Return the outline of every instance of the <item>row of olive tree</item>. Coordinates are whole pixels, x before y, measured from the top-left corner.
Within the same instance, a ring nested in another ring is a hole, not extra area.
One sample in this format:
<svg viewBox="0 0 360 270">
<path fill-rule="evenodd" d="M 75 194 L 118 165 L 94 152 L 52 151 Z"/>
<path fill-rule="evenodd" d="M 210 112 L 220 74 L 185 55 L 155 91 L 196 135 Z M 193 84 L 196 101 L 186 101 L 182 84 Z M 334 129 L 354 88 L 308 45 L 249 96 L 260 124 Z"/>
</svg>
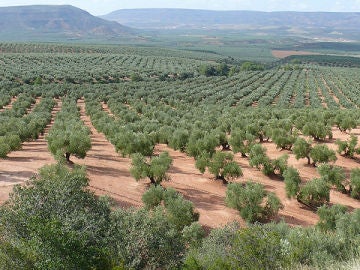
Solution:
<svg viewBox="0 0 360 270">
<path fill-rule="evenodd" d="M 11 109 L 8 113 L 4 112 L 0 118 L 0 157 L 5 159 L 9 152 L 21 149 L 23 140 L 24 141 L 37 139 L 41 133 L 43 133 L 46 126 L 51 120 L 51 111 L 55 104 L 54 100 L 50 96 L 46 97 L 43 97 L 39 104 L 36 105 L 31 112 L 24 115 L 17 116 L 16 117 L 17 113 L 13 114 Z M 24 110 L 26 111 L 26 106 Z"/>
<path fill-rule="evenodd" d="M 57 113 L 54 123 L 46 138 L 50 152 L 59 160 L 65 158 L 68 163 L 70 160 L 70 156 L 74 155 L 79 158 L 85 158 L 87 152 L 91 147 L 90 131 L 80 119 L 80 115 L 79 108 L 76 104 L 76 99 L 69 97 L 63 99 L 61 111 Z"/>
</svg>

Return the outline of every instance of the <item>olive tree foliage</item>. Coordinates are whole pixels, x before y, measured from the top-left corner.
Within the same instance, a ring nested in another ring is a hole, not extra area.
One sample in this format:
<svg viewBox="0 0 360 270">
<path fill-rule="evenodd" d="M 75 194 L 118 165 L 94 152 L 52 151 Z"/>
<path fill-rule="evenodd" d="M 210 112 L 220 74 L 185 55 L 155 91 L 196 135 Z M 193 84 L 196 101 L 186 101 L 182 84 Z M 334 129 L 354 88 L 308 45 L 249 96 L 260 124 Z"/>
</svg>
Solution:
<svg viewBox="0 0 360 270">
<path fill-rule="evenodd" d="M 6 158 L 7 154 L 12 151 L 20 150 L 22 147 L 22 142 L 18 134 L 7 134 L 4 136 L 0 136 L 0 158 Z"/>
<path fill-rule="evenodd" d="M 330 200 L 330 188 L 328 184 L 324 179 L 320 178 L 316 178 L 312 180 L 307 182 L 306 184 L 302 186 L 297 197 L 297 200 L 302 203 L 310 207 L 311 208 L 315 208 L 323 205 L 329 202 Z"/>
<path fill-rule="evenodd" d="M 189 270 L 212 269 L 231 269 L 231 255 L 228 251 L 232 248 L 234 239 L 237 233 L 240 228 L 239 224 L 234 222 L 226 225 L 222 228 L 218 228 L 211 230 L 209 235 L 204 239 L 200 245 L 194 249 L 190 250 L 187 255 L 183 269 Z"/>
<path fill-rule="evenodd" d="M 330 139 L 331 139 L 333 135 L 331 129 L 331 125 L 328 125 L 320 121 L 313 120 L 306 123 L 301 130 L 303 135 L 312 137 L 316 140 L 325 140 L 327 135 Z"/>
<path fill-rule="evenodd" d="M 91 145 L 90 132 L 89 128 L 84 125 L 80 118 L 79 108 L 76 106 L 76 102 L 69 98 L 63 101 L 62 110 L 57 115 L 53 126 L 50 130 L 46 138 L 48 142 L 48 147 L 51 153 L 58 159 L 65 157 L 67 161 L 70 161 L 70 156 L 74 155 L 79 158 L 85 158 L 87 151 L 91 149 Z"/>
<path fill-rule="evenodd" d="M 117 258 L 123 262 L 123 269 L 177 269 L 182 265 L 182 260 L 185 255 L 187 247 L 199 245 L 204 236 L 204 232 L 201 226 L 196 222 L 200 216 L 194 211 L 193 204 L 189 201 L 185 200 L 182 195 L 171 189 L 165 189 L 160 186 L 152 186 L 143 196 L 144 208 L 139 210 L 129 210 L 119 209 L 113 215 L 114 225 L 111 234 L 116 241 L 116 248 Z"/>
<path fill-rule="evenodd" d="M 198 221 L 199 214 L 194 211 L 193 203 L 189 201 L 184 199 L 182 195 L 171 188 L 165 189 L 160 186 L 152 186 L 149 190 L 144 193 L 142 199 L 146 208 L 150 210 L 154 210 L 157 206 L 162 206 L 165 208 L 166 216 L 171 223 L 180 231 L 184 229 L 186 226 L 190 226 L 194 222 Z"/>
<path fill-rule="evenodd" d="M 132 166 L 130 170 L 131 174 L 137 181 L 141 179 L 148 178 L 151 182 L 151 184 L 159 185 L 163 180 L 169 180 L 168 174 L 166 174 L 172 164 L 172 160 L 168 153 L 169 152 L 163 152 L 158 156 L 154 156 L 148 159 L 139 153 L 132 155 Z"/>
<path fill-rule="evenodd" d="M 251 223 L 258 221 L 265 221 L 274 218 L 277 214 L 279 210 L 283 208 L 280 199 L 273 193 L 267 192 L 261 184 L 252 182 L 248 182 L 244 184 L 238 183 L 231 183 L 228 187 L 226 193 L 226 197 L 225 201 L 228 206 L 236 209 L 239 211 L 242 218 Z"/>
<path fill-rule="evenodd" d="M 123 157 L 127 156 L 131 156 L 132 154 L 139 153 L 145 156 L 152 156 L 154 148 L 154 143 L 151 139 L 151 137 L 141 133 L 137 133 L 129 130 L 122 129 L 113 136 L 112 142 L 115 146 L 117 152 L 121 153 Z"/>
<path fill-rule="evenodd" d="M 348 269 L 356 268 L 357 264 L 350 263 L 358 257 L 360 228 L 358 225 L 360 221 L 360 210 L 356 210 L 352 213 L 344 213 L 342 207 L 335 206 L 333 210 L 325 208 L 327 212 L 324 218 L 320 217 L 322 225 L 307 227 L 291 227 L 282 222 L 278 223 L 259 224 L 249 225 L 245 228 L 240 228 L 231 225 L 226 227 L 213 230 L 200 246 L 190 251 L 185 261 L 185 270 L 214 269 L 296 269 L 300 268 L 313 269 L 331 269 L 339 267 Z"/>
<path fill-rule="evenodd" d="M 289 230 L 286 225 L 282 224 L 277 225 L 273 224 L 260 224 L 250 224 L 245 228 L 238 228 L 238 224 L 231 224 L 226 227 L 212 230 L 209 236 L 205 239 L 200 247 L 190 252 L 186 259 L 184 269 L 188 270 L 213 269 L 286 269 L 290 266 L 288 258 L 288 254 L 286 245 L 291 243 L 281 238 L 286 236 Z"/>
<path fill-rule="evenodd" d="M 326 164 L 321 164 L 317 169 L 319 173 L 324 180 L 331 185 L 332 185 L 336 186 L 337 190 L 341 191 L 341 192 L 345 193 L 347 192 L 346 187 L 347 185 L 345 172 L 343 168 L 339 166 L 337 166 Z"/>
<path fill-rule="evenodd" d="M 334 122 L 339 129 L 340 131 L 345 132 L 347 129 L 350 133 L 351 129 L 352 129 L 357 127 L 358 123 L 359 122 L 355 119 L 354 115 L 352 115 L 348 113 L 343 113 L 339 112 L 336 116 L 334 120 Z"/>
<path fill-rule="evenodd" d="M 290 167 L 286 169 L 283 175 L 284 179 L 285 187 L 286 194 L 288 198 L 293 198 L 297 196 L 300 189 L 301 178 L 300 177 L 298 170 L 292 167 Z"/>
<path fill-rule="evenodd" d="M 238 129 L 231 132 L 231 138 L 229 139 L 229 143 L 234 153 L 241 153 L 242 157 L 247 157 L 248 153 L 249 153 L 251 148 L 254 145 L 256 137 L 242 129 Z"/>
<path fill-rule="evenodd" d="M 295 157 L 297 160 L 301 158 L 307 158 L 309 166 L 311 164 L 310 153 L 310 152 L 312 148 L 311 143 L 302 138 L 299 137 L 295 142 L 292 150 L 295 155 Z"/>
<path fill-rule="evenodd" d="M 255 122 L 255 120 L 251 122 L 246 124 L 246 132 L 256 137 L 259 141 L 261 143 L 266 139 L 268 139 L 268 135 L 266 131 L 267 123 L 265 120 L 261 119 L 257 119 Z"/>
<path fill-rule="evenodd" d="M 354 249 L 350 249 L 346 252 L 353 252 L 354 254 L 358 254 L 358 248 L 360 245 L 360 209 L 356 209 L 351 213 L 346 213 L 341 216 L 336 221 L 336 232 L 339 238 L 346 242 L 349 245 L 351 245 L 355 247 Z"/>
<path fill-rule="evenodd" d="M 272 170 L 271 162 L 270 158 L 266 155 L 266 148 L 264 147 L 260 144 L 256 144 L 251 147 L 249 156 L 250 160 L 249 162 L 250 166 L 255 167 L 260 170 L 261 170 L 266 174 Z"/>
<path fill-rule="evenodd" d="M 338 147 L 337 153 L 342 154 L 346 157 L 353 158 L 355 154 L 360 154 L 360 148 L 356 147 L 358 142 L 358 140 L 357 136 L 351 135 L 349 140 L 348 141 L 344 141 L 337 139 L 335 143 Z"/>
<path fill-rule="evenodd" d="M 231 180 L 235 179 L 243 175 L 242 171 L 240 167 L 234 160 L 233 154 L 227 152 L 223 152 L 217 151 L 210 159 L 205 155 L 199 158 L 196 162 L 196 166 L 202 174 L 208 167 L 210 173 L 214 175 L 216 179 L 223 180 L 224 184 Z"/>
<path fill-rule="evenodd" d="M 88 183 L 84 169 L 76 168 L 71 171 L 60 165 L 51 165 L 41 169 L 38 176 L 33 178 L 23 186 L 16 186 L 8 201 L 0 208 L 0 238 L 8 243 L 10 251 L 17 254 L 13 261 L 21 260 L 25 265 L 24 269 L 111 269 L 111 263 L 107 248 L 108 241 L 103 236 L 107 234 L 110 221 L 110 208 L 107 201 L 99 199 L 87 189 Z M 6 269 L 16 269 L 9 266 L 2 266 L 3 260 L 0 265 Z"/>
<path fill-rule="evenodd" d="M 276 145 L 276 147 L 281 149 L 284 150 L 291 150 L 297 138 L 296 134 L 292 134 L 287 130 L 283 128 L 274 128 L 269 132 L 271 132 L 270 136 L 272 140 Z"/>
<path fill-rule="evenodd" d="M 185 129 L 176 129 L 173 133 L 171 137 L 169 139 L 169 146 L 175 150 L 180 150 L 181 152 L 185 152 L 186 148 L 189 138 L 189 132 Z"/>
<path fill-rule="evenodd" d="M 249 162 L 250 166 L 255 167 L 260 170 L 266 175 L 278 175 L 282 176 L 284 172 L 287 168 L 287 165 L 288 155 L 283 155 L 278 158 L 273 160 L 269 158 L 266 154 L 266 148 L 264 147 L 260 144 L 256 144 L 251 147 L 251 148 L 249 156 L 250 160 Z"/>
<path fill-rule="evenodd" d="M 195 158 L 196 159 L 200 157 L 201 156 L 206 155 L 210 157 L 215 153 L 215 149 L 218 144 L 219 144 L 219 140 L 214 134 L 210 133 L 205 133 L 202 131 L 198 130 L 194 130 L 190 136 L 189 139 L 186 149 L 187 154 Z"/>
<path fill-rule="evenodd" d="M 336 205 L 328 206 L 324 205 L 318 208 L 317 213 L 319 217 L 319 222 L 315 225 L 319 228 L 324 231 L 334 231 L 336 228 L 336 221 L 342 217 L 346 212 L 347 210 L 346 206 L 338 204 L 334 204 Z"/>
<path fill-rule="evenodd" d="M 313 161 L 313 165 L 315 166 L 321 163 L 335 162 L 337 159 L 335 151 L 332 150 L 328 148 L 328 146 L 324 144 L 318 144 L 313 147 L 310 152 L 310 156 Z"/>
<path fill-rule="evenodd" d="M 216 130 L 215 131 L 215 136 L 218 140 L 218 143 L 222 150 L 225 151 L 230 150 L 229 138 L 226 132 L 220 129 L 220 128 Z"/>
<path fill-rule="evenodd" d="M 355 168 L 351 170 L 350 179 L 350 193 L 351 197 L 352 197 L 356 199 L 360 199 L 360 170 L 359 168 Z"/>
<path fill-rule="evenodd" d="M 60 158 L 65 157 L 67 161 L 70 161 L 70 156 L 73 155 L 79 158 L 85 158 L 87 151 L 91 149 L 90 133 L 89 129 L 77 120 L 69 120 L 63 128 L 62 130 L 58 125 L 54 125 L 47 136 L 48 146 L 50 151 L 55 157 Z"/>
<path fill-rule="evenodd" d="M 6 158 L 8 153 L 11 151 L 10 147 L 7 142 L 5 136 L 1 136 L 0 139 L 0 158 Z"/>
</svg>

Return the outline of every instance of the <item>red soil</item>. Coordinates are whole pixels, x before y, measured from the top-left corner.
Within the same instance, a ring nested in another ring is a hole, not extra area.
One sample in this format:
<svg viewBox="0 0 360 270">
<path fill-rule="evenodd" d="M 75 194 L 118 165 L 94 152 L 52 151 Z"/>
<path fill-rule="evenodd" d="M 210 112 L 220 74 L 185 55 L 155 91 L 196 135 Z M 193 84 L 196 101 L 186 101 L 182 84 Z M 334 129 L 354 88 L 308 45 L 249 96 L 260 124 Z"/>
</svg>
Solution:
<svg viewBox="0 0 360 270">
<path fill-rule="evenodd" d="M 90 180 L 90 187 L 97 194 L 111 196 L 117 205 L 128 207 L 131 206 L 139 206 L 142 204 L 141 197 L 147 187 L 147 184 L 143 182 L 136 182 L 133 177 L 131 177 L 129 169 L 131 165 L 131 160 L 128 158 L 123 158 L 116 152 L 114 147 L 106 138 L 104 134 L 98 132 L 91 123 L 90 118 L 85 112 L 85 105 L 84 100 L 78 100 L 78 105 L 80 108 L 81 118 L 91 131 L 92 149 L 88 152 L 86 157 L 82 160 L 71 156 L 71 160 L 75 163 L 87 166 L 87 173 Z"/>
<path fill-rule="evenodd" d="M 305 51 L 300 51 L 282 50 L 272 50 L 272 55 L 277 58 L 284 58 L 293 55 L 318 55 L 318 53 Z"/>
</svg>

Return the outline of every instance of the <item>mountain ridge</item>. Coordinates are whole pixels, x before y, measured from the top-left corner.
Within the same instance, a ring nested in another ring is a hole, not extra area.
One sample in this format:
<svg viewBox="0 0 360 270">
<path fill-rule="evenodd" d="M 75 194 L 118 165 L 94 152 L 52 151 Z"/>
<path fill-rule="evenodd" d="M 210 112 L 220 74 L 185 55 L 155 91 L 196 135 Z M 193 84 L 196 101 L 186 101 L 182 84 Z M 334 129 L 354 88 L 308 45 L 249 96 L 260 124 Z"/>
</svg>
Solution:
<svg viewBox="0 0 360 270">
<path fill-rule="evenodd" d="M 4 37 L 13 37 L 14 40 L 35 36 L 40 39 L 52 36 L 57 36 L 60 38 L 76 39 L 89 38 L 114 38 L 124 36 L 132 35 L 134 31 L 130 28 L 122 25 L 118 23 L 105 20 L 92 15 L 86 11 L 70 5 L 30 5 L 28 6 L 22 6 L 0 7 L 0 34 Z"/>
<path fill-rule="evenodd" d="M 350 32 L 357 32 L 360 27 L 360 12 L 309 12 L 281 11 L 269 12 L 240 10 L 234 11 L 220 11 L 189 9 L 120 9 L 100 17 L 105 19 L 119 22 L 130 27 L 141 29 L 243 29 L 262 28 L 266 29 L 270 28 L 287 29 L 298 29 L 299 31 L 311 29 L 314 31 L 333 33 L 339 32 L 339 34 Z"/>
</svg>

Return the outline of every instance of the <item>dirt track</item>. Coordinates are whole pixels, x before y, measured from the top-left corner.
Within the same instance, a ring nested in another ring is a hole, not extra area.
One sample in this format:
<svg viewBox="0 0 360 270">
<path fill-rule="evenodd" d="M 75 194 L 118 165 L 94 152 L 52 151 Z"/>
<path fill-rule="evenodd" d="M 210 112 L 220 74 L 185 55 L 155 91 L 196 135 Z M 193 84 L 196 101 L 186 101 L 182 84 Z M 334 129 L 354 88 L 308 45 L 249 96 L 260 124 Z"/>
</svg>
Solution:
<svg viewBox="0 0 360 270">
<path fill-rule="evenodd" d="M 132 206 L 139 206 L 142 204 L 141 197 L 146 188 L 147 184 L 143 182 L 136 182 L 130 175 L 129 169 L 131 165 L 131 160 L 128 158 L 122 158 L 115 150 L 114 146 L 108 141 L 104 135 L 96 130 L 91 123 L 90 118 L 85 112 L 85 105 L 84 100 L 78 100 L 78 105 L 80 108 L 81 118 L 90 129 L 92 133 L 91 135 L 92 149 L 87 154 L 86 158 L 83 160 L 72 157 L 71 159 L 77 164 L 82 164 L 86 166 L 91 188 L 98 194 L 105 195 L 110 195 L 118 205 L 127 207 Z"/>
</svg>

